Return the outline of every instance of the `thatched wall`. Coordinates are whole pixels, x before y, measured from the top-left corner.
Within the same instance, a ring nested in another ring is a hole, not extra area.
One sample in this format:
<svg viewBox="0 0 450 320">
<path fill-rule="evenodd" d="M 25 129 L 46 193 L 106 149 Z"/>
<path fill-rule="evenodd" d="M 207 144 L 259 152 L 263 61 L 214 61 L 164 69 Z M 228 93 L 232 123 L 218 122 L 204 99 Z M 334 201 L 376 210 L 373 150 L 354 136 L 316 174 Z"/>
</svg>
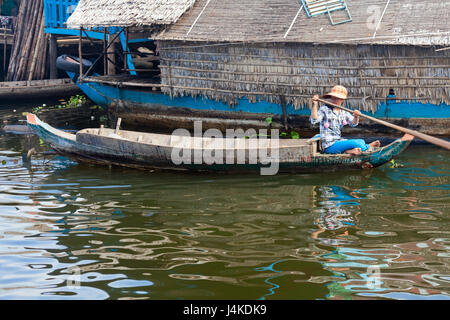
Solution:
<svg viewBox="0 0 450 320">
<path fill-rule="evenodd" d="M 441 104 L 450 102 L 450 50 L 437 51 L 433 48 L 406 46 L 372 45 L 343 45 L 339 44 L 319 45 L 295 43 L 249 44 L 217 43 L 170 41 L 159 41 L 163 91 L 174 96 L 192 95 L 197 96 L 201 95 L 233 105 L 240 98 L 245 97 L 254 102 L 260 99 L 280 104 L 280 95 L 286 97 L 286 102 L 293 104 L 297 109 L 310 105 L 312 95 L 326 93 L 335 83 L 348 87 L 352 105 L 367 111 L 376 111 L 378 104 L 386 99 L 390 89 L 394 89 L 398 99 L 415 100 L 425 103 Z"/>
</svg>

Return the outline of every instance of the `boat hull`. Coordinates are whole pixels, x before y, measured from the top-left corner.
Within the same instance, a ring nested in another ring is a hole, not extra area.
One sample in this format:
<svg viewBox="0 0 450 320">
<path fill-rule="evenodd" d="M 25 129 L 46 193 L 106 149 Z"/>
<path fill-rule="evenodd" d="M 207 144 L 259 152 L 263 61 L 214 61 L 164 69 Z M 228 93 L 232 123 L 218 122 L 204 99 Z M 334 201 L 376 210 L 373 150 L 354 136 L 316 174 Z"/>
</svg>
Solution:
<svg viewBox="0 0 450 320">
<path fill-rule="evenodd" d="M 173 160 L 174 145 L 154 145 L 122 138 L 117 138 L 110 134 L 110 136 L 101 135 L 99 129 L 86 129 L 79 132 L 75 135 L 60 131 L 42 122 L 33 115 L 29 115 L 27 119 L 30 126 L 37 135 L 59 153 L 79 162 L 106 165 L 112 165 L 149 170 L 153 169 L 168 170 L 205 172 L 262 172 L 263 169 L 276 168 L 275 173 L 296 172 L 318 172 L 348 170 L 358 170 L 380 166 L 389 161 L 406 149 L 411 140 L 398 140 L 376 151 L 355 156 L 345 155 L 325 155 L 315 152 L 314 144 L 301 143 L 297 146 L 280 146 L 277 150 L 277 158 L 273 157 L 272 149 L 270 153 L 272 161 L 268 163 L 258 160 L 252 163 L 249 159 L 249 149 L 246 149 L 245 160 L 240 163 L 236 160 L 236 154 L 232 156 L 233 161 L 229 162 L 225 159 L 226 149 L 223 153 L 223 161 L 210 162 L 203 153 L 198 162 L 191 156 L 186 163 L 176 164 Z M 190 154 L 194 155 L 196 151 L 194 148 Z M 166 135 L 167 139 L 171 137 Z"/>
<path fill-rule="evenodd" d="M 69 97 L 77 94 L 81 94 L 82 90 L 69 79 L 55 79 L 51 80 L 37 80 L 27 81 L 5 82 L 0 83 L 0 99 L 3 101 L 27 101 L 48 98 L 59 99 L 65 97 Z"/>
</svg>

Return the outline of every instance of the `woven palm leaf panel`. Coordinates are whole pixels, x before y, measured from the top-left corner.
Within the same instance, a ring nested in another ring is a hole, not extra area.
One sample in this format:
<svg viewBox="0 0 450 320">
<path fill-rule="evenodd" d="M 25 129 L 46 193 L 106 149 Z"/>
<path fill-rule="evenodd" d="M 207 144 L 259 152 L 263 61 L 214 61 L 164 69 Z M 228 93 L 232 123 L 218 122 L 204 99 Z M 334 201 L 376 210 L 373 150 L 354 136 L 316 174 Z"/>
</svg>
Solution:
<svg viewBox="0 0 450 320">
<path fill-rule="evenodd" d="M 161 63 L 161 75 L 164 92 L 173 96 L 203 96 L 232 105 L 236 104 L 241 97 L 253 102 L 261 100 L 280 104 L 280 96 L 285 96 L 286 102 L 298 108 L 311 107 L 311 96 L 315 94 L 323 94 L 336 84 L 345 85 L 349 90 L 350 104 L 363 110 L 375 112 L 379 104 L 384 101 L 392 89 L 398 99 L 436 104 L 450 103 L 450 50 L 437 51 L 432 47 L 424 47 L 401 45 L 364 45 L 294 43 L 242 43 L 166 41 L 159 40 L 159 48 Z"/>
</svg>

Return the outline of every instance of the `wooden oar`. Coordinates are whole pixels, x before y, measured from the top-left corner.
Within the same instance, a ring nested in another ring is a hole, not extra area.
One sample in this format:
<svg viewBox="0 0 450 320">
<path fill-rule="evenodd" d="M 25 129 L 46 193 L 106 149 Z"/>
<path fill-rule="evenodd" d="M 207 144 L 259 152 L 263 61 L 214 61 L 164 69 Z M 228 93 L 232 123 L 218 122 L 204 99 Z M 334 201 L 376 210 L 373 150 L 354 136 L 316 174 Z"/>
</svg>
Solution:
<svg viewBox="0 0 450 320">
<path fill-rule="evenodd" d="M 450 151 L 450 142 L 413 130 L 396 125 L 367 115 L 361 114 L 361 117 L 365 118 L 380 124 L 394 129 L 411 135 L 421 139 L 428 142 L 444 148 Z M 353 113 L 353 110 L 348 109 L 344 107 L 337 105 L 325 100 L 319 99 L 316 100 L 327 105 L 334 107 Z"/>
</svg>

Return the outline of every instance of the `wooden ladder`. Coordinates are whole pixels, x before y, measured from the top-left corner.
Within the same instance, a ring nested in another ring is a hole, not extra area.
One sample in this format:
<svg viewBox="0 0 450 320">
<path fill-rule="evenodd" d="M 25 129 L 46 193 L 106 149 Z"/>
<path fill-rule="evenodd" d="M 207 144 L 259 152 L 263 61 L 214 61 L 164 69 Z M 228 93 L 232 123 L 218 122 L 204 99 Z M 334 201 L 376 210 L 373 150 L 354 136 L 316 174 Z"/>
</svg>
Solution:
<svg viewBox="0 0 450 320">
<path fill-rule="evenodd" d="M 341 24 L 352 21 L 352 18 L 348 9 L 347 5 L 344 0 L 302 0 L 303 5 L 308 16 L 309 17 L 313 17 L 318 15 L 327 13 L 329 18 L 332 25 L 336 25 Z M 345 10 L 348 16 L 348 19 L 341 21 L 337 22 L 332 19 L 331 13 L 339 10 Z"/>
</svg>

